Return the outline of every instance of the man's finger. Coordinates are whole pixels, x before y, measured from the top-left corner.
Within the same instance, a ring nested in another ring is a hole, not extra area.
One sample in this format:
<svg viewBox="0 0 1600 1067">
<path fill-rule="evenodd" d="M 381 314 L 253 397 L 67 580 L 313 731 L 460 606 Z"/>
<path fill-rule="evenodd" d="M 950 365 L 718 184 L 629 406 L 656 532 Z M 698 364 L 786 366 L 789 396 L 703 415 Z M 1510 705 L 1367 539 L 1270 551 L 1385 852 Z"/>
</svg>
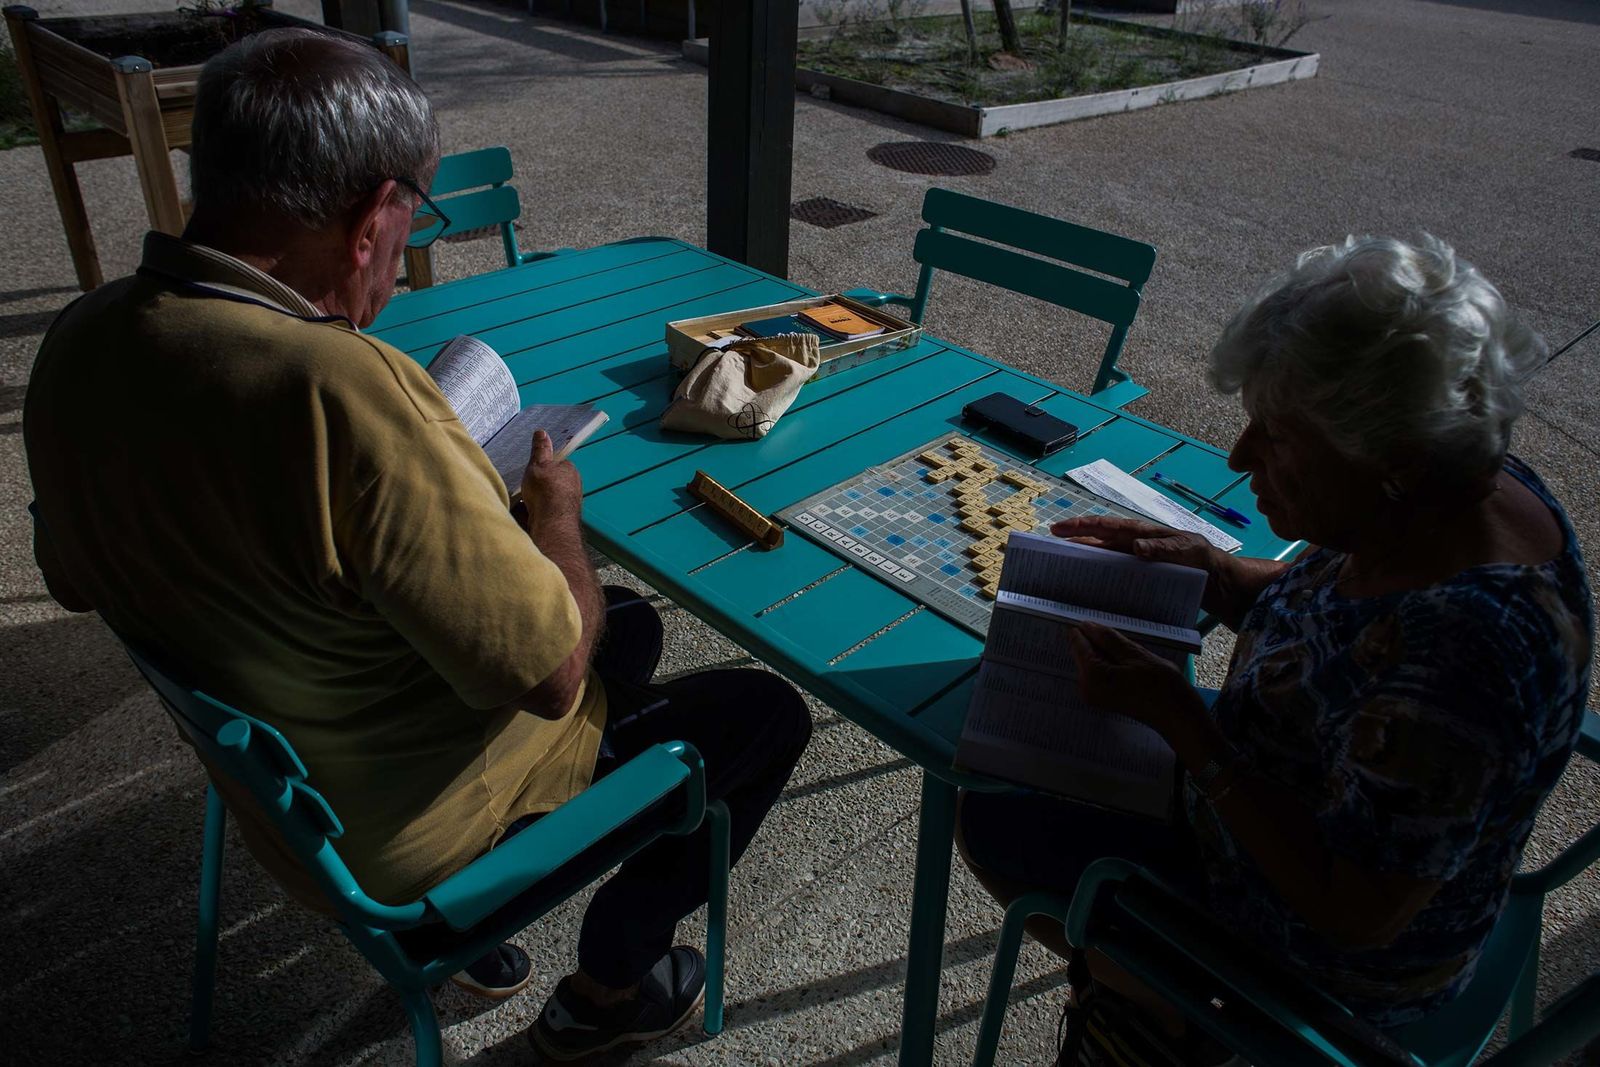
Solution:
<svg viewBox="0 0 1600 1067">
<path fill-rule="evenodd" d="M 553 458 L 553 444 L 548 434 L 542 428 L 534 432 L 532 440 L 532 449 L 531 462 L 542 464 L 551 462 Z"/>
</svg>

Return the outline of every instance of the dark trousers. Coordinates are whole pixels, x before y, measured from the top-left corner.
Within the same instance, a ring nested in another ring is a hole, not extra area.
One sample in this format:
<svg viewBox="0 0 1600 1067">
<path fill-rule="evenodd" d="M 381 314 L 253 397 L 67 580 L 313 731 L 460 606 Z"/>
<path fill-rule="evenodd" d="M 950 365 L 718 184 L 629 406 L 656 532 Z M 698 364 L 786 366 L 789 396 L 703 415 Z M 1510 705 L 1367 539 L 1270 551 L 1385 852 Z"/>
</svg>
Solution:
<svg viewBox="0 0 1600 1067">
<path fill-rule="evenodd" d="M 630 590 L 606 586 L 607 626 L 593 663 L 607 690 L 607 726 L 593 777 L 600 778 L 654 744 L 677 740 L 693 745 L 704 759 L 708 800 L 723 800 L 730 812 L 731 858 L 737 862 L 786 784 L 811 735 L 810 713 L 794 688 L 776 674 L 756 669 L 706 671 L 658 684 L 650 683 L 662 649 L 663 626 L 653 607 Z M 710 838 L 708 825 L 688 836 L 663 836 L 630 858 L 596 893 L 583 919 L 578 946 L 579 968 L 602 985 L 621 988 L 636 983 L 673 944 L 677 922 L 707 901 L 709 889 Z"/>
<path fill-rule="evenodd" d="M 1047 890 L 1071 897 L 1084 870 L 1097 859 L 1114 856 L 1127 859 L 1147 868 L 1196 901 L 1205 901 L 1206 884 L 1199 852 L 1189 827 L 1126 814 L 1036 792 L 962 792 L 958 809 L 956 842 L 961 855 L 983 886 L 1004 906 L 1029 891 Z M 1063 957 L 1069 952 L 1062 923 L 1037 915 L 1026 923 L 1030 935 Z"/>
<path fill-rule="evenodd" d="M 731 859 L 737 862 L 782 790 L 811 736 L 811 716 L 798 692 L 778 675 L 755 669 L 706 671 L 659 684 L 650 683 L 662 653 L 663 627 L 655 608 L 631 590 L 607 586 L 607 625 L 593 663 L 606 688 L 607 723 L 592 778 L 598 780 L 657 742 L 684 741 L 699 750 L 705 766 L 707 799 L 724 801 L 730 812 Z M 632 856 L 596 892 L 583 918 L 578 947 L 579 968 L 599 983 L 618 989 L 636 984 L 673 946 L 677 923 L 708 900 L 710 840 L 708 825 L 691 834 L 662 836 Z M 416 955 L 445 949 L 450 935 L 443 927 L 427 927 L 404 934 L 401 941 Z M 539 816 L 528 816 L 509 827 L 505 838 L 532 824 Z"/>
</svg>

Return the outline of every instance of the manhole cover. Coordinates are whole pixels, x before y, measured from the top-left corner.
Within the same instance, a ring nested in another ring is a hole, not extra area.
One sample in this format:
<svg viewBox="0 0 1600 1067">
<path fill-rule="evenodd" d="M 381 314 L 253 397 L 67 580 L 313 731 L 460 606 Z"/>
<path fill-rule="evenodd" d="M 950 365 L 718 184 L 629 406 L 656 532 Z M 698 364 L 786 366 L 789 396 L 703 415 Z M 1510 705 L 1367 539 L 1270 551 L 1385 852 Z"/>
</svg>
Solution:
<svg viewBox="0 0 1600 1067">
<path fill-rule="evenodd" d="M 822 228 L 833 228 L 859 222 L 875 217 L 877 213 L 825 197 L 816 197 L 793 203 L 791 207 L 791 218 Z"/>
<path fill-rule="evenodd" d="M 1600 149 L 1590 148 L 1578 148 L 1569 153 L 1570 157 L 1585 160 L 1600 162 Z"/>
<path fill-rule="evenodd" d="M 927 175 L 960 176 L 989 174 L 996 168 L 996 160 L 989 154 L 959 145 L 939 142 L 911 141 L 879 144 L 868 150 L 869 159 L 881 165 L 904 172 Z"/>
</svg>

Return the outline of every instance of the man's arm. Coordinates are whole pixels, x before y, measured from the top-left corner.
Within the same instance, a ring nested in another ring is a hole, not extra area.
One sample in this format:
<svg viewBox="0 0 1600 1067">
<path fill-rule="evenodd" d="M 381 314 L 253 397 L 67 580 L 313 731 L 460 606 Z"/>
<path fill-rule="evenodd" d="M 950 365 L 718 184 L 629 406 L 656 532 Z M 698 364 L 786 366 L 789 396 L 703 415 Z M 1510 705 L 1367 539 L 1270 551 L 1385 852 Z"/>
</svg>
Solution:
<svg viewBox="0 0 1600 1067">
<path fill-rule="evenodd" d="M 29 503 L 29 511 L 34 521 L 34 556 L 49 594 L 63 608 L 72 612 L 86 612 L 94 610 L 94 606 L 72 585 L 66 574 L 35 503 Z"/>
<path fill-rule="evenodd" d="M 561 719 L 572 709 L 585 678 L 605 618 L 605 600 L 583 542 L 581 527 L 582 484 L 580 476 L 571 461 L 555 461 L 551 440 L 543 430 L 534 433 L 532 455 L 522 481 L 522 498 L 528 512 L 527 532 L 537 548 L 560 570 L 578 607 L 582 630 L 577 646 L 557 670 L 531 690 L 508 705 L 550 719 Z"/>
</svg>

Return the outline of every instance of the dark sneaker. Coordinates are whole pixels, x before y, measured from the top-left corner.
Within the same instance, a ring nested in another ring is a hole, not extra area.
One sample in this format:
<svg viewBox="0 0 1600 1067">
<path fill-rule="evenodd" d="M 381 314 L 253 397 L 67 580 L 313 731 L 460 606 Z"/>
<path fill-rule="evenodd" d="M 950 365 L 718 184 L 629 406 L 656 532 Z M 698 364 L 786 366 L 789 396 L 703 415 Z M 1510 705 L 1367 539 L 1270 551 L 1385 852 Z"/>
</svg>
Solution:
<svg viewBox="0 0 1600 1067">
<path fill-rule="evenodd" d="M 692 947 L 676 946 L 643 978 L 638 995 L 610 1007 L 599 1007 L 574 992 L 569 978 L 563 978 L 547 1002 L 537 1024 L 529 1031 L 532 1043 L 545 1058 L 558 1061 L 578 1059 L 625 1043 L 650 1040 L 671 1033 L 689 1020 L 704 1000 L 705 962 L 701 953 Z"/>
<path fill-rule="evenodd" d="M 523 950 L 509 943 L 503 943 L 450 978 L 453 983 L 472 994 L 493 1000 L 503 1000 L 516 994 L 528 985 L 532 976 L 531 960 Z"/>
</svg>

